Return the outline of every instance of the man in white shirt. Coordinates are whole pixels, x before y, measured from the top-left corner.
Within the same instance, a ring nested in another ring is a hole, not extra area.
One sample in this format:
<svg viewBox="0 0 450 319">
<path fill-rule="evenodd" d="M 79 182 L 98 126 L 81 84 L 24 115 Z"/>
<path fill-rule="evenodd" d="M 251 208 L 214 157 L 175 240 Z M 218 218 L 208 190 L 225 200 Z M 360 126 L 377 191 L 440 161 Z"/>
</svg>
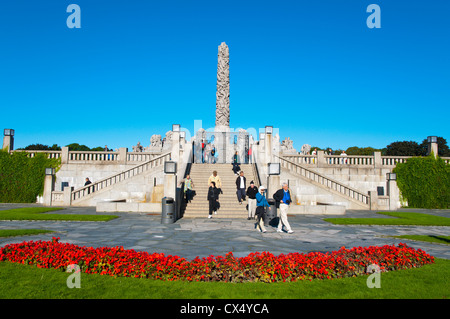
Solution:
<svg viewBox="0 0 450 319">
<path fill-rule="evenodd" d="M 237 197 L 240 204 L 242 204 L 243 199 L 245 199 L 246 193 L 246 179 L 243 171 L 240 171 L 240 173 L 237 179 L 236 178 L 237 193 Z"/>
</svg>

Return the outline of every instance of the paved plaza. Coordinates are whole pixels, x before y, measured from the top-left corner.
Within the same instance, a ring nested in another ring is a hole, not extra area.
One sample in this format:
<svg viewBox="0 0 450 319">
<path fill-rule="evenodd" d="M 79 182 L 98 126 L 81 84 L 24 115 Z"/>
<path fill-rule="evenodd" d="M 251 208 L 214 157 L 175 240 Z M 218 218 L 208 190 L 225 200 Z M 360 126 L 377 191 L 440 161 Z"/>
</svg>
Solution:
<svg viewBox="0 0 450 319">
<path fill-rule="evenodd" d="M 5 238 L 0 238 L 0 246 L 24 241 L 49 240 L 54 236 L 60 237 L 60 241 L 83 246 L 99 247 L 104 246 L 122 246 L 126 249 L 132 249 L 139 251 L 157 252 L 192 259 L 198 256 L 223 255 L 231 251 L 238 257 L 244 256 L 252 252 L 268 251 L 276 255 L 283 253 L 320 251 L 324 252 L 338 250 L 343 246 L 350 248 L 355 246 L 390 245 L 403 242 L 414 248 L 419 248 L 436 257 L 450 259 L 450 250 L 448 245 L 422 242 L 393 238 L 389 236 L 411 234 L 422 235 L 450 236 L 450 228 L 443 226 L 394 226 L 334 225 L 323 220 L 328 217 L 370 217 L 389 218 L 370 211 L 349 211 L 344 215 L 334 216 L 326 215 L 289 215 L 289 221 L 295 233 L 277 233 L 275 227 L 268 226 L 265 234 L 255 229 L 255 221 L 245 219 L 208 219 L 205 212 L 205 218 L 183 218 L 172 224 L 162 224 L 160 215 L 140 213 L 115 213 L 119 218 L 106 222 L 38 221 L 0 221 L 0 229 L 44 229 L 56 231 L 58 233 Z M 94 208 L 71 207 L 57 213 L 74 214 L 105 214 L 96 212 Z M 407 210 L 449 217 L 450 210 Z M 0 210 L 34 205 L 0 204 Z"/>
</svg>

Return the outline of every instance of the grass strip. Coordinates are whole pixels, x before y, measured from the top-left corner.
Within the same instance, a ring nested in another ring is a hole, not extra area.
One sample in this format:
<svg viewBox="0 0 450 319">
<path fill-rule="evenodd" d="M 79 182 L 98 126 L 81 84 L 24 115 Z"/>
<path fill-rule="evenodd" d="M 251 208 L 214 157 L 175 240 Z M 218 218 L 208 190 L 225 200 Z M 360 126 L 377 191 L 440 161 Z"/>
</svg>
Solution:
<svg viewBox="0 0 450 319">
<path fill-rule="evenodd" d="M 450 218 L 420 213 L 406 212 L 377 212 L 377 214 L 385 215 L 388 216 L 396 218 L 324 218 L 323 220 L 334 224 L 345 225 L 393 225 L 397 226 L 401 225 L 410 226 L 450 226 Z"/>
<path fill-rule="evenodd" d="M 408 239 L 417 241 L 421 241 L 433 243 L 445 244 L 450 245 L 450 236 L 429 235 L 402 235 L 398 236 L 391 236 L 393 237 L 403 239 Z"/>
<path fill-rule="evenodd" d="M 47 214 L 47 212 L 58 211 L 62 210 L 62 208 L 48 207 L 29 207 L 25 208 L 21 208 L 6 210 L 0 210 L 0 220 L 39 220 L 74 221 L 108 221 L 113 219 L 118 218 L 118 216 L 110 215 L 100 215 L 78 214 Z"/>
<path fill-rule="evenodd" d="M 0 237 L 10 237 L 19 236 L 34 235 L 47 233 L 51 233 L 55 232 L 50 230 L 36 229 L 2 229 L 4 230 L 0 230 Z"/>
<path fill-rule="evenodd" d="M 331 280 L 319 280 L 278 283 L 240 283 L 168 281 L 106 276 L 80 273 L 80 280 L 81 288 L 68 289 L 66 281 L 71 274 L 51 269 L 43 269 L 31 266 L 6 262 L 0 262 L 0 282 L 2 286 L 0 290 L 0 299 L 127 299 L 145 299 L 149 298 L 168 299 L 381 299 L 441 299 L 450 297 L 450 260 L 436 258 L 434 263 L 418 268 L 394 271 L 380 274 L 381 288 L 368 288 L 366 283 L 369 275 L 350 278 L 346 278 Z"/>
</svg>

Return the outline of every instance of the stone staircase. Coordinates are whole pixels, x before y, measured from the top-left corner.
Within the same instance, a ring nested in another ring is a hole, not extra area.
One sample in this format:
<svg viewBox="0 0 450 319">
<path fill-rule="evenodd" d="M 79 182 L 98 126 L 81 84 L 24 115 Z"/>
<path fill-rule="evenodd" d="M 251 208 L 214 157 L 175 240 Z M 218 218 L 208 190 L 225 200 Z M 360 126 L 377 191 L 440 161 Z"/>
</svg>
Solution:
<svg viewBox="0 0 450 319">
<path fill-rule="evenodd" d="M 223 194 L 219 195 L 220 208 L 217 213 L 212 218 L 248 218 L 248 211 L 246 210 L 247 200 L 240 204 L 237 199 L 236 190 L 236 181 L 237 177 L 232 170 L 232 164 L 193 164 L 190 171 L 190 176 L 194 184 L 194 188 L 196 194 L 191 202 L 187 204 L 186 209 L 182 218 L 207 218 L 209 213 L 209 201 L 207 200 L 208 184 L 208 180 L 214 170 L 216 170 L 222 181 L 222 188 Z M 241 164 L 240 167 L 244 172 L 246 179 L 246 187 L 250 186 L 250 181 L 255 181 L 255 188 L 257 185 L 256 178 L 253 172 L 253 168 L 251 164 Z"/>
</svg>

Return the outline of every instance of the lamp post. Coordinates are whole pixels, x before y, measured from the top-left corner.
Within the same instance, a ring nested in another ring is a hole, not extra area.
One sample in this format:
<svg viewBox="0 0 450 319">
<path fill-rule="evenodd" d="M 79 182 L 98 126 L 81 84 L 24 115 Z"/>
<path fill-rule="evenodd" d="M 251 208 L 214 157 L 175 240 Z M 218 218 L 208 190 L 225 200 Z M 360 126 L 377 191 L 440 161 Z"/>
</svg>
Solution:
<svg viewBox="0 0 450 319">
<path fill-rule="evenodd" d="M 428 136 L 427 139 L 428 144 L 428 148 L 427 155 L 430 155 L 432 152 L 435 158 L 438 156 L 438 145 L 437 136 Z"/>
<path fill-rule="evenodd" d="M 4 129 L 3 147 L 2 147 L 3 149 L 8 151 L 9 152 L 13 150 L 14 148 L 14 136 L 15 132 L 14 129 Z"/>
</svg>

